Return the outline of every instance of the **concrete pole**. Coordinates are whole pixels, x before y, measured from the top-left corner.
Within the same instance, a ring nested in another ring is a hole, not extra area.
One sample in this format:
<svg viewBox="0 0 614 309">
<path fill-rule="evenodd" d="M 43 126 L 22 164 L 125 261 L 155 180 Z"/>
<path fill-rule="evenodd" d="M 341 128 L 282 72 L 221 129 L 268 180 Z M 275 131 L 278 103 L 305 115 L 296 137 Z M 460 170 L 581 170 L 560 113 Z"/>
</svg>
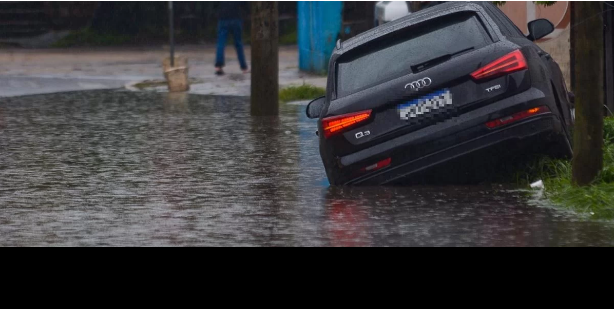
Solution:
<svg viewBox="0 0 614 309">
<path fill-rule="evenodd" d="M 251 114 L 255 116 L 267 116 L 279 114 L 279 60 L 278 39 L 279 35 L 278 10 L 278 3 L 270 1 L 260 1 L 251 3 L 252 24 L 251 35 L 251 56 L 252 66 L 251 89 Z"/>
</svg>

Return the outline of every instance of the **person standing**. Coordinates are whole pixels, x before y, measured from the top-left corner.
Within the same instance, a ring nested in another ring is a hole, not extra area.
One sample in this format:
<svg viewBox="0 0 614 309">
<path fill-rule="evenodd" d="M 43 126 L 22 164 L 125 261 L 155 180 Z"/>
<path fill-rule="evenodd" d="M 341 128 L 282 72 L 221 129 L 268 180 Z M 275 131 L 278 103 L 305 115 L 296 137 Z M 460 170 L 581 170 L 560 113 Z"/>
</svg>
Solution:
<svg viewBox="0 0 614 309">
<path fill-rule="evenodd" d="M 245 57 L 244 49 L 242 41 L 242 34 L 243 22 L 242 15 L 246 13 L 247 9 L 247 2 L 229 1 L 223 1 L 219 3 L 218 10 L 218 34 L 216 58 L 215 69 L 216 67 L 216 75 L 220 76 L 224 74 L 225 59 L 224 55 L 226 43 L 229 33 L 233 36 L 235 46 L 241 70 L 245 73 L 249 73 L 249 69 Z"/>
</svg>

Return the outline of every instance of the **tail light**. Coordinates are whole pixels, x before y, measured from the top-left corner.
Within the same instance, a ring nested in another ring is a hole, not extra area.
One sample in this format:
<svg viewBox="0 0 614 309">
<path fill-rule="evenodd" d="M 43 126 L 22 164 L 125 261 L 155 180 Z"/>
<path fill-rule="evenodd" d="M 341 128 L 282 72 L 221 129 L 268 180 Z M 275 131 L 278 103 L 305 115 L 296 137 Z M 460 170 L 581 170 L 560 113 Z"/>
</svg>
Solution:
<svg viewBox="0 0 614 309">
<path fill-rule="evenodd" d="M 361 169 L 361 172 L 370 172 L 382 169 L 389 166 L 391 164 L 392 160 L 393 159 L 389 158 L 388 159 L 381 161 L 373 165 Z"/>
<path fill-rule="evenodd" d="M 472 77 L 477 80 L 497 77 L 519 71 L 523 70 L 528 69 L 527 63 L 525 58 L 520 50 L 515 50 L 517 51 L 512 52 L 478 70 L 471 74 Z"/>
<path fill-rule="evenodd" d="M 549 108 L 545 106 L 535 108 L 513 115 L 509 117 L 498 119 L 487 123 L 486 126 L 490 129 L 494 129 L 500 127 L 528 118 L 532 116 L 546 113 L 550 112 Z"/>
<path fill-rule="evenodd" d="M 332 117 L 326 118 L 322 120 L 325 138 L 329 138 L 342 133 L 353 127 L 359 123 L 363 122 L 367 120 L 371 117 L 372 110 L 355 113 Z"/>
</svg>

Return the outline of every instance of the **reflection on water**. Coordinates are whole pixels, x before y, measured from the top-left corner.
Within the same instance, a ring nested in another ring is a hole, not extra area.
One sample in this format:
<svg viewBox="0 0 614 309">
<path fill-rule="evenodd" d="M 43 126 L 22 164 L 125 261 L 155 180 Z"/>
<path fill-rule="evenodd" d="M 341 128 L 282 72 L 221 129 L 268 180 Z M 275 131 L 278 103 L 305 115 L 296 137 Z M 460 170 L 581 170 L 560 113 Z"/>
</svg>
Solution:
<svg viewBox="0 0 614 309">
<path fill-rule="evenodd" d="M 500 186 L 474 187 L 441 187 L 329 188 L 318 154 L 315 123 L 305 118 L 302 106 L 285 105 L 279 118 L 254 118 L 249 116 L 248 100 L 243 98 L 194 96 L 190 95 L 100 91 L 0 99 L 0 246 L 37 245 L 181 246 L 202 245 L 273 246 L 458 246 L 613 245 L 614 225 L 610 223 L 583 221 L 562 212 L 538 205 L 527 193 Z"/>
</svg>

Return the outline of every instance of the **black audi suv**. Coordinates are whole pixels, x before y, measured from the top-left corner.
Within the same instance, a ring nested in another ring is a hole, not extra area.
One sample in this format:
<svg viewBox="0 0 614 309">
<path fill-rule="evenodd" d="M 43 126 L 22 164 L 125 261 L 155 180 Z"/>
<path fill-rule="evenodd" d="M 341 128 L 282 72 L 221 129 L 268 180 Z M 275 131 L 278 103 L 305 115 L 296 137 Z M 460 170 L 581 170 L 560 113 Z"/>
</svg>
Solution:
<svg viewBox="0 0 614 309">
<path fill-rule="evenodd" d="M 469 167 L 461 159 L 471 157 L 472 166 L 468 173 L 477 172 L 481 159 L 522 151 L 543 153 L 557 157 L 572 157 L 571 130 L 574 112 L 561 70 L 553 58 L 534 43 L 554 31 L 553 24 L 543 18 L 529 23 L 529 34 L 525 35 L 494 5 L 488 2 L 448 2 L 416 13 L 373 29 L 344 42 L 338 42 L 330 60 L 326 96 L 315 100 L 307 108 L 307 117 L 318 120 L 321 156 L 331 185 L 383 184 L 396 183 L 447 164 L 445 171 Z"/>
</svg>

